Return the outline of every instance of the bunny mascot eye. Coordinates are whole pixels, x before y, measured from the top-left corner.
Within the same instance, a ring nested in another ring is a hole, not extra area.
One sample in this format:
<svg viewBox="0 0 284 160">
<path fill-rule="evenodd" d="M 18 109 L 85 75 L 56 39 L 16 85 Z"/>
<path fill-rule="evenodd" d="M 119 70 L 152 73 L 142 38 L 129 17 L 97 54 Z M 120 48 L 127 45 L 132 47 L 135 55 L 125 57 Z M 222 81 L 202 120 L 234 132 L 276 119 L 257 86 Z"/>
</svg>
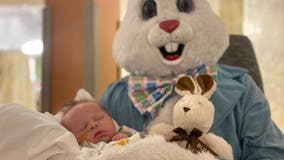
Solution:
<svg viewBox="0 0 284 160">
<path fill-rule="evenodd" d="M 193 4 L 192 0 L 177 0 L 177 6 L 180 12 L 190 13 L 193 9 Z"/>
<path fill-rule="evenodd" d="M 147 0 L 143 5 L 142 11 L 143 13 L 143 18 L 146 20 L 151 18 L 157 15 L 157 6 L 155 1 L 153 0 Z"/>
</svg>

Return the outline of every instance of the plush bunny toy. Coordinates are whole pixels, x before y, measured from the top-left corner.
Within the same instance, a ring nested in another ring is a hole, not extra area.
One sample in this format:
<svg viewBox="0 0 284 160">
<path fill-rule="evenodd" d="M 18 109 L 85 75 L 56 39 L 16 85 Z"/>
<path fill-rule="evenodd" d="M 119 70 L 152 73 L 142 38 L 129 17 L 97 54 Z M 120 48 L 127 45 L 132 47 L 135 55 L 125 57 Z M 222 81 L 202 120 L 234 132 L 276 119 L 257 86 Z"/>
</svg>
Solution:
<svg viewBox="0 0 284 160">
<path fill-rule="evenodd" d="M 192 77 L 186 76 L 182 76 L 178 81 L 175 89 L 177 93 L 183 96 L 174 106 L 173 113 L 173 125 L 162 123 L 157 124 L 152 127 L 150 131 L 151 134 L 161 134 L 165 136 L 168 141 L 173 141 L 177 143 L 184 148 L 188 148 L 194 153 L 208 152 L 216 156 L 230 160 L 234 159 L 233 158 L 232 149 L 230 145 L 223 138 L 216 135 L 208 132 L 212 125 L 214 117 L 214 113 L 215 109 L 213 105 L 209 100 L 210 97 L 213 93 L 216 88 L 216 83 L 211 76 L 205 74 L 197 76 L 196 81 Z"/>
<path fill-rule="evenodd" d="M 251 78 L 244 69 L 217 64 L 219 58 L 221 57 L 228 46 L 228 35 L 222 22 L 213 12 L 207 0 L 128 0 L 128 5 L 126 14 L 118 29 L 113 46 L 113 56 L 118 65 L 130 72 L 130 76 L 125 77 L 109 85 L 106 89 L 101 100 L 101 104 L 106 107 L 116 121 L 121 125 L 126 125 L 141 131 L 149 129 L 156 124 L 161 123 L 172 125 L 173 119 L 173 106 L 182 97 L 174 92 L 176 80 L 180 74 L 184 74 L 193 76 L 203 73 L 211 74 L 217 82 L 217 88 L 209 100 L 215 105 L 215 114 L 212 126 L 209 131 L 216 134 L 227 140 L 232 146 L 234 155 L 234 159 L 260 159 L 264 157 L 270 159 L 284 159 L 284 136 L 271 120 L 269 106 L 263 94 Z"/>
</svg>

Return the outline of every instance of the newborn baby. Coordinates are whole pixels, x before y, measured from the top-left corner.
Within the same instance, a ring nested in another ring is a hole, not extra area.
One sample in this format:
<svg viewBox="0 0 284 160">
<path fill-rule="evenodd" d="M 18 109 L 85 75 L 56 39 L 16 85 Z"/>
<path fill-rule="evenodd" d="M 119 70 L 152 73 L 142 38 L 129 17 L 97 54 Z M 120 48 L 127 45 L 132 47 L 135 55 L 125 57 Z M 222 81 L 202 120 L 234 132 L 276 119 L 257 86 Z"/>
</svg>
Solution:
<svg viewBox="0 0 284 160">
<path fill-rule="evenodd" d="M 65 105 L 63 111 L 63 115 L 61 123 L 67 129 L 74 134 L 79 144 L 85 141 L 90 142 L 95 144 L 102 141 L 107 142 L 113 141 L 117 141 L 131 136 L 137 132 L 133 129 L 129 128 L 125 126 L 119 127 L 116 122 L 115 122 L 107 111 L 95 101 L 73 101 L 69 104 Z"/>
</svg>

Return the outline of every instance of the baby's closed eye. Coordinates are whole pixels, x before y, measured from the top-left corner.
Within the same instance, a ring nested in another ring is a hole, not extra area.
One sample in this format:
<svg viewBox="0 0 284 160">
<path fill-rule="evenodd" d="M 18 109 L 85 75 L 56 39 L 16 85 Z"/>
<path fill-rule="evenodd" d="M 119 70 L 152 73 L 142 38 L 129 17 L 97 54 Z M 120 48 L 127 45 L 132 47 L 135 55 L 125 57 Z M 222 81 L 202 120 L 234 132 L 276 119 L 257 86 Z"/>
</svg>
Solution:
<svg viewBox="0 0 284 160">
<path fill-rule="evenodd" d="M 95 116 L 94 119 L 96 121 L 102 120 L 104 117 L 104 115 L 103 114 L 99 114 Z"/>
<path fill-rule="evenodd" d="M 88 123 L 87 122 L 83 122 L 80 126 L 78 130 L 76 131 L 79 132 L 80 132 L 84 130 L 88 127 Z"/>
</svg>

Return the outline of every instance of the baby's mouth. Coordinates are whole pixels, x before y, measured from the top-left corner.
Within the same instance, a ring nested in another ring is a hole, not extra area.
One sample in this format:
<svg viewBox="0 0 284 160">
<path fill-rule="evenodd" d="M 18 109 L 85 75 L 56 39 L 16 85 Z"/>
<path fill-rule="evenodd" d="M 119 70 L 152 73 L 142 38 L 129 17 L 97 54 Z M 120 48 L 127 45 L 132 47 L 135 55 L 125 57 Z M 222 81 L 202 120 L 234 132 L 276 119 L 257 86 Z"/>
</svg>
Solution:
<svg viewBox="0 0 284 160">
<path fill-rule="evenodd" d="M 179 58 L 182 54 L 182 52 L 184 48 L 184 44 L 177 43 L 171 42 L 163 46 L 159 47 L 160 52 L 161 52 L 163 57 L 167 60 L 169 61 L 173 61 Z"/>
<path fill-rule="evenodd" d="M 103 133 L 103 131 L 99 131 L 94 134 L 94 138 L 98 137 L 99 136 Z"/>
</svg>

